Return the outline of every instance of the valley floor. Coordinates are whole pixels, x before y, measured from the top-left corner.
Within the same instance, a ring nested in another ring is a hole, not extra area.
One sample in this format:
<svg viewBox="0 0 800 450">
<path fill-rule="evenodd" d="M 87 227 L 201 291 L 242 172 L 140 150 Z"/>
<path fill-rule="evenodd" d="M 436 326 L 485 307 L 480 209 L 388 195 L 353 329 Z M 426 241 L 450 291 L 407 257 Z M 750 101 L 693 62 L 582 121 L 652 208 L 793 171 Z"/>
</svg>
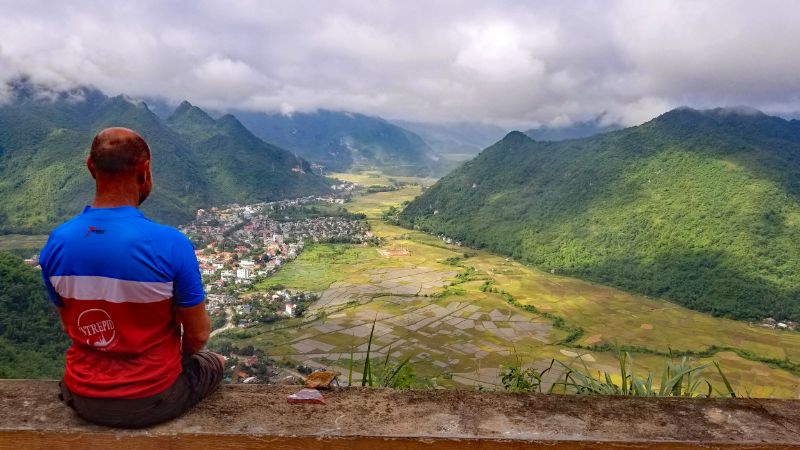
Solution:
<svg viewBox="0 0 800 450">
<path fill-rule="evenodd" d="M 518 362 L 543 368 L 553 359 L 602 371 L 620 372 L 614 351 L 593 351 L 606 344 L 635 347 L 632 356 L 639 375 L 651 369 L 659 376 L 667 353 L 706 352 L 692 359 L 698 364 L 718 360 L 737 392 L 755 397 L 800 397 L 800 370 L 791 361 L 800 361 L 800 333 L 768 329 L 747 323 L 717 318 L 666 302 L 575 279 L 547 274 L 497 255 L 447 244 L 435 237 L 388 224 L 380 217 L 385 210 L 417 196 L 421 187 L 408 185 L 400 190 L 364 195 L 345 205 L 350 211 L 366 213 L 374 234 L 384 239 L 380 247 L 339 244 L 314 245 L 261 286 L 283 285 L 291 289 L 319 292 L 321 297 L 302 318 L 225 332 L 215 338 L 232 339 L 237 347 L 252 344 L 276 359 L 332 368 L 347 377 L 352 352 L 355 361 L 354 380 L 360 379 L 360 360 L 364 357 L 372 323 L 376 321 L 373 357 L 400 360 L 410 356 L 416 374 L 445 387 L 473 386 L 498 387 L 500 367 Z M 386 177 L 342 174 L 338 177 L 366 185 L 388 183 Z M 507 302 L 508 294 L 522 305 L 534 305 L 539 313 L 528 312 Z M 703 372 L 703 376 L 721 387 L 722 381 L 711 367 Z M 551 371 L 546 381 L 551 382 L 559 373 Z M 486 290 L 487 282 L 499 292 Z M 556 324 L 554 317 L 563 318 L 563 324 Z M 578 328 L 583 333 L 568 335 Z M 781 363 L 790 371 L 774 366 Z"/>
</svg>

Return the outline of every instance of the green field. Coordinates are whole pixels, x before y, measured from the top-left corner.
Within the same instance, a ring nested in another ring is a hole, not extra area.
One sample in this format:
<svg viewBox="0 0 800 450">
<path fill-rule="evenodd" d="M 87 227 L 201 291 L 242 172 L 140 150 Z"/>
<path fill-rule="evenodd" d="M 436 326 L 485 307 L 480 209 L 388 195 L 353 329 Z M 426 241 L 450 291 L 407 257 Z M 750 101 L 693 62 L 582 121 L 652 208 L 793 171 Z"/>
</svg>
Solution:
<svg viewBox="0 0 800 450">
<path fill-rule="evenodd" d="M 403 176 L 396 176 L 386 175 L 378 171 L 363 171 L 356 173 L 333 173 L 329 176 L 341 180 L 360 184 L 364 186 L 377 185 L 391 185 L 393 180 L 399 182 L 414 184 L 420 184 L 426 186 L 432 185 L 436 182 L 436 178 L 426 178 Z"/>
<path fill-rule="evenodd" d="M 754 396 L 796 398 L 800 393 L 800 373 L 792 363 L 800 359 L 800 333 L 771 330 L 696 312 L 665 301 L 629 294 L 619 290 L 575 279 L 545 273 L 493 254 L 449 245 L 434 237 L 388 224 L 379 219 L 382 211 L 417 196 L 420 187 L 416 186 L 359 197 L 346 205 L 349 210 L 367 214 L 373 233 L 385 240 L 380 247 L 337 244 L 312 246 L 260 287 L 281 284 L 291 288 L 319 292 L 321 296 L 304 318 L 230 332 L 223 337 L 258 346 L 278 359 L 333 367 L 346 374 L 351 350 L 356 360 L 363 358 L 372 321 L 377 319 L 375 350 L 380 358 L 390 351 L 393 361 L 411 355 L 416 374 L 433 379 L 438 386 L 497 386 L 500 366 L 519 360 L 544 368 L 553 358 L 572 363 L 579 354 L 592 369 L 618 371 L 613 351 L 592 351 L 605 344 L 640 347 L 632 354 L 637 368 L 661 371 L 667 352 L 708 352 L 693 360 L 700 363 L 718 360 L 737 391 Z M 483 292 L 480 287 L 487 281 L 514 297 L 519 304 L 536 306 L 538 314 L 510 305 L 499 293 Z M 577 339 L 565 343 L 570 327 L 584 330 Z M 355 175 L 349 181 L 365 178 L 387 183 L 385 178 Z M 703 373 L 714 383 L 721 382 L 710 369 Z M 466 280 L 457 278 L 470 267 L 475 269 Z M 562 318 L 565 325 L 554 327 L 553 315 Z M 457 266 L 446 258 L 462 257 Z M 773 366 L 782 362 L 794 372 Z"/>
<path fill-rule="evenodd" d="M 0 250 L 27 249 L 39 249 L 43 247 L 47 239 L 47 235 L 28 235 L 10 234 L 8 235 L 0 235 Z"/>
</svg>

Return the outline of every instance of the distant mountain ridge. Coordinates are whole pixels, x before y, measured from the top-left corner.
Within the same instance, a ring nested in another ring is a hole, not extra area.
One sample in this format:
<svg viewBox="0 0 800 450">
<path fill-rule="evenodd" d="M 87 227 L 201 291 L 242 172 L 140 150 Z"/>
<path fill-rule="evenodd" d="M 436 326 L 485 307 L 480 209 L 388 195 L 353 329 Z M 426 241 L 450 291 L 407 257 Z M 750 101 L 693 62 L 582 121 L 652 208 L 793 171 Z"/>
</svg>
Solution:
<svg viewBox="0 0 800 450">
<path fill-rule="evenodd" d="M 442 167 L 439 155 L 419 136 L 381 118 L 354 113 L 320 109 L 316 112 L 287 114 L 258 112 L 234 111 L 236 115 L 247 128 L 258 137 L 292 151 L 310 161 L 321 164 L 331 171 L 344 171 L 362 169 L 379 169 L 388 174 L 428 176 L 441 173 Z"/>
<path fill-rule="evenodd" d="M 66 92 L 52 91 L 22 82 L 13 85 L 14 98 L 11 103 L 0 106 L 0 206 L 0 232 L 43 233 L 77 212 L 93 198 L 93 183 L 84 165 L 92 137 L 97 131 L 110 126 L 127 126 L 143 135 L 153 151 L 154 192 L 141 209 L 156 220 L 177 224 L 190 220 L 197 208 L 222 203 L 259 201 L 329 192 L 329 180 L 312 173 L 307 162 L 287 151 L 266 143 L 255 137 L 232 116 L 214 120 L 201 110 L 184 102 L 167 122 L 151 112 L 145 103 L 126 96 L 108 97 L 96 89 L 82 88 Z"/>
<path fill-rule="evenodd" d="M 497 126 L 479 123 L 460 122 L 454 123 L 434 123 L 394 120 L 392 122 L 419 135 L 424 140 L 439 154 L 444 156 L 458 154 L 456 155 L 472 156 L 476 155 L 485 148 L 501 139 L 509 130 Z"/>
<path fill-rule="evenodd" d="M 600 134 L 621 129 L 621 125 L 611 123 L 609 124 L 604 123 L 604 113 L 591 120 L 581 121 L 565 126 L 560 127 L 552 126 L 544 126 L 525 131 L 526 136 L 538 141 L 560 141 L 570 139 L 577 139 L 589 137 Z"/>
<path fill-rule="evenodd" d="M 756 319 L 766 317 L 800 319 L 800 120 L 789 121 L 752 110 L 725 108 L 701 111 L 680 107 L 639 126 L 580 139 L 552 142 L 538 142 L 519 132 L 513 132 L 439 181 L 405 208 L 400 217 L 403 224 L 446 235 L 476 247 L 483 247 L 515 257 L 549 271 L 576 276 L 675 301 L 698 310 L 740 319 Z"/>
</svg>

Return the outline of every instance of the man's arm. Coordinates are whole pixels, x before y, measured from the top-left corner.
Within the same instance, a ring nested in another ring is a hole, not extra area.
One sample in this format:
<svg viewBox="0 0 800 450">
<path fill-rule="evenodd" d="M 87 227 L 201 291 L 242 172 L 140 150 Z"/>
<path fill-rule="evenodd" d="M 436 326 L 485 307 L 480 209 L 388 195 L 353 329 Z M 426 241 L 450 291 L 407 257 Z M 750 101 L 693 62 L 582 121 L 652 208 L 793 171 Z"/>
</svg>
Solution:
<svg viewBox="0 0 800 450">
<path fill-rule="evenodd" d="M 173 281 L 173 290 L 176 315 L 183 328 L 182 350 L 184 354 L 192 354 L 202 350 L 209 338 L 211 325 L 209 317 L 205 309 L 205 296 L 197 260 L 191 242 L 185 236 L 180 235 L 173 249 L 173 254 L 171 260 L 176 269 Z"/>
<path fill-rule="evenodd" d="M 184 354 L 192 354 L 202 350 L 209 338 L 211 327 L 210 319 L 205 309 L 205 303 L 204 301 L 194 306 L 188 307 L 176 307 L 176 314 L 183 328 L 183 332 L 182 349 Z"/>
</svg>

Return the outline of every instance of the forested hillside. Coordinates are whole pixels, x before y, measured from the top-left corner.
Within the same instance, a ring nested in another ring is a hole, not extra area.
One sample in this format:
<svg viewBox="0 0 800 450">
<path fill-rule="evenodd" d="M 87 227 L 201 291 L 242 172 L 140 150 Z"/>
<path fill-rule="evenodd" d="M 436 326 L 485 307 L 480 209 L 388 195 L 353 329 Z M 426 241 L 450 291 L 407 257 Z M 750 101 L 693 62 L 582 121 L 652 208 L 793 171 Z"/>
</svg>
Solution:
<svg viewBox="0 0 800 450">
<path fill-rule="evenodd" d="M 418 135 L 379 118 L 354 113 L 321 110 L 311 113 L 295 113 L 290 115 L 237 111 L 236 116 L 258 137 L 292 151 L 310 161 L 324 165 L 328 170 L 345 171 L 356 169 L 379 169 L 388 174 L 429 176 L 439 174 L 443 167 L 439 157 Z"/>
<path fill-rule="evenodd" d="M 470 245 L 499 251 L 555 273 L 573 275 L 654 296 L 671 299 L 694 309 L 741 319 L 754 319 L 769 316 L 800 320 L 800 122 L 767 116 L 756 111 L 721 109 L 700 111 L 681 107 L 640 126 L 587 138 L 560 142 L 537 142 L 515 131 L 437 183 L 405 208 L 400 217 L 403 224 L 446 235 Z"/>
<path fill-rule="evenodd" d="M 327 180 L 310 172 L 308 163 L 288 152 L 260 141 L 229 116 L 208 126 L 194 117 L 184 117 L 180 114 L 169 124 L 152 113 L 144 103 L 124 96 L 110 98 L 98 91 L 86 88 L 67 92 L 54 92 L 19 82 L 14 88 L 11 102 L 0 107 L 0 199 L 0 233 L 43 233 L 80 211 L 93 197 L 93 182 L 84 166 L 92 138 L 97 131 L 110 126 L 126 126 L 144 135 L 152 150 L 155 187 L 153 193 L 143 207 L 143 211 L 154 219 L 176 224 L 189 220 L 197 208 L 214 204 L 272 199 L 326 192 L 329 185 Z"/>
<path fill-rule="evenodd" d="M 211 186 L 210 194 L 211 204 L 230 202 L 250 203 L 260 201 L 317 194 L 327 191 L 330 184 L 325 178 L 313 174 L 309 163 L 288 151 L 265 142 L 253 135 L 233 115 L 227 115 L 215 120 L 200 109 L 184 101 L 167 121 L 168 126 L 184 140 L 204 167 L 204 177 Z"/>
<path fill-rule="evenodd" d="M 64 356 L 70 340 L 61 329 L 54 307 L 47 298 L 39 272 L 23 263 L 22 259 L 6 252 L 0 252 L 0 378 L 60 378 L 64 367 Z"/>
</svg>

